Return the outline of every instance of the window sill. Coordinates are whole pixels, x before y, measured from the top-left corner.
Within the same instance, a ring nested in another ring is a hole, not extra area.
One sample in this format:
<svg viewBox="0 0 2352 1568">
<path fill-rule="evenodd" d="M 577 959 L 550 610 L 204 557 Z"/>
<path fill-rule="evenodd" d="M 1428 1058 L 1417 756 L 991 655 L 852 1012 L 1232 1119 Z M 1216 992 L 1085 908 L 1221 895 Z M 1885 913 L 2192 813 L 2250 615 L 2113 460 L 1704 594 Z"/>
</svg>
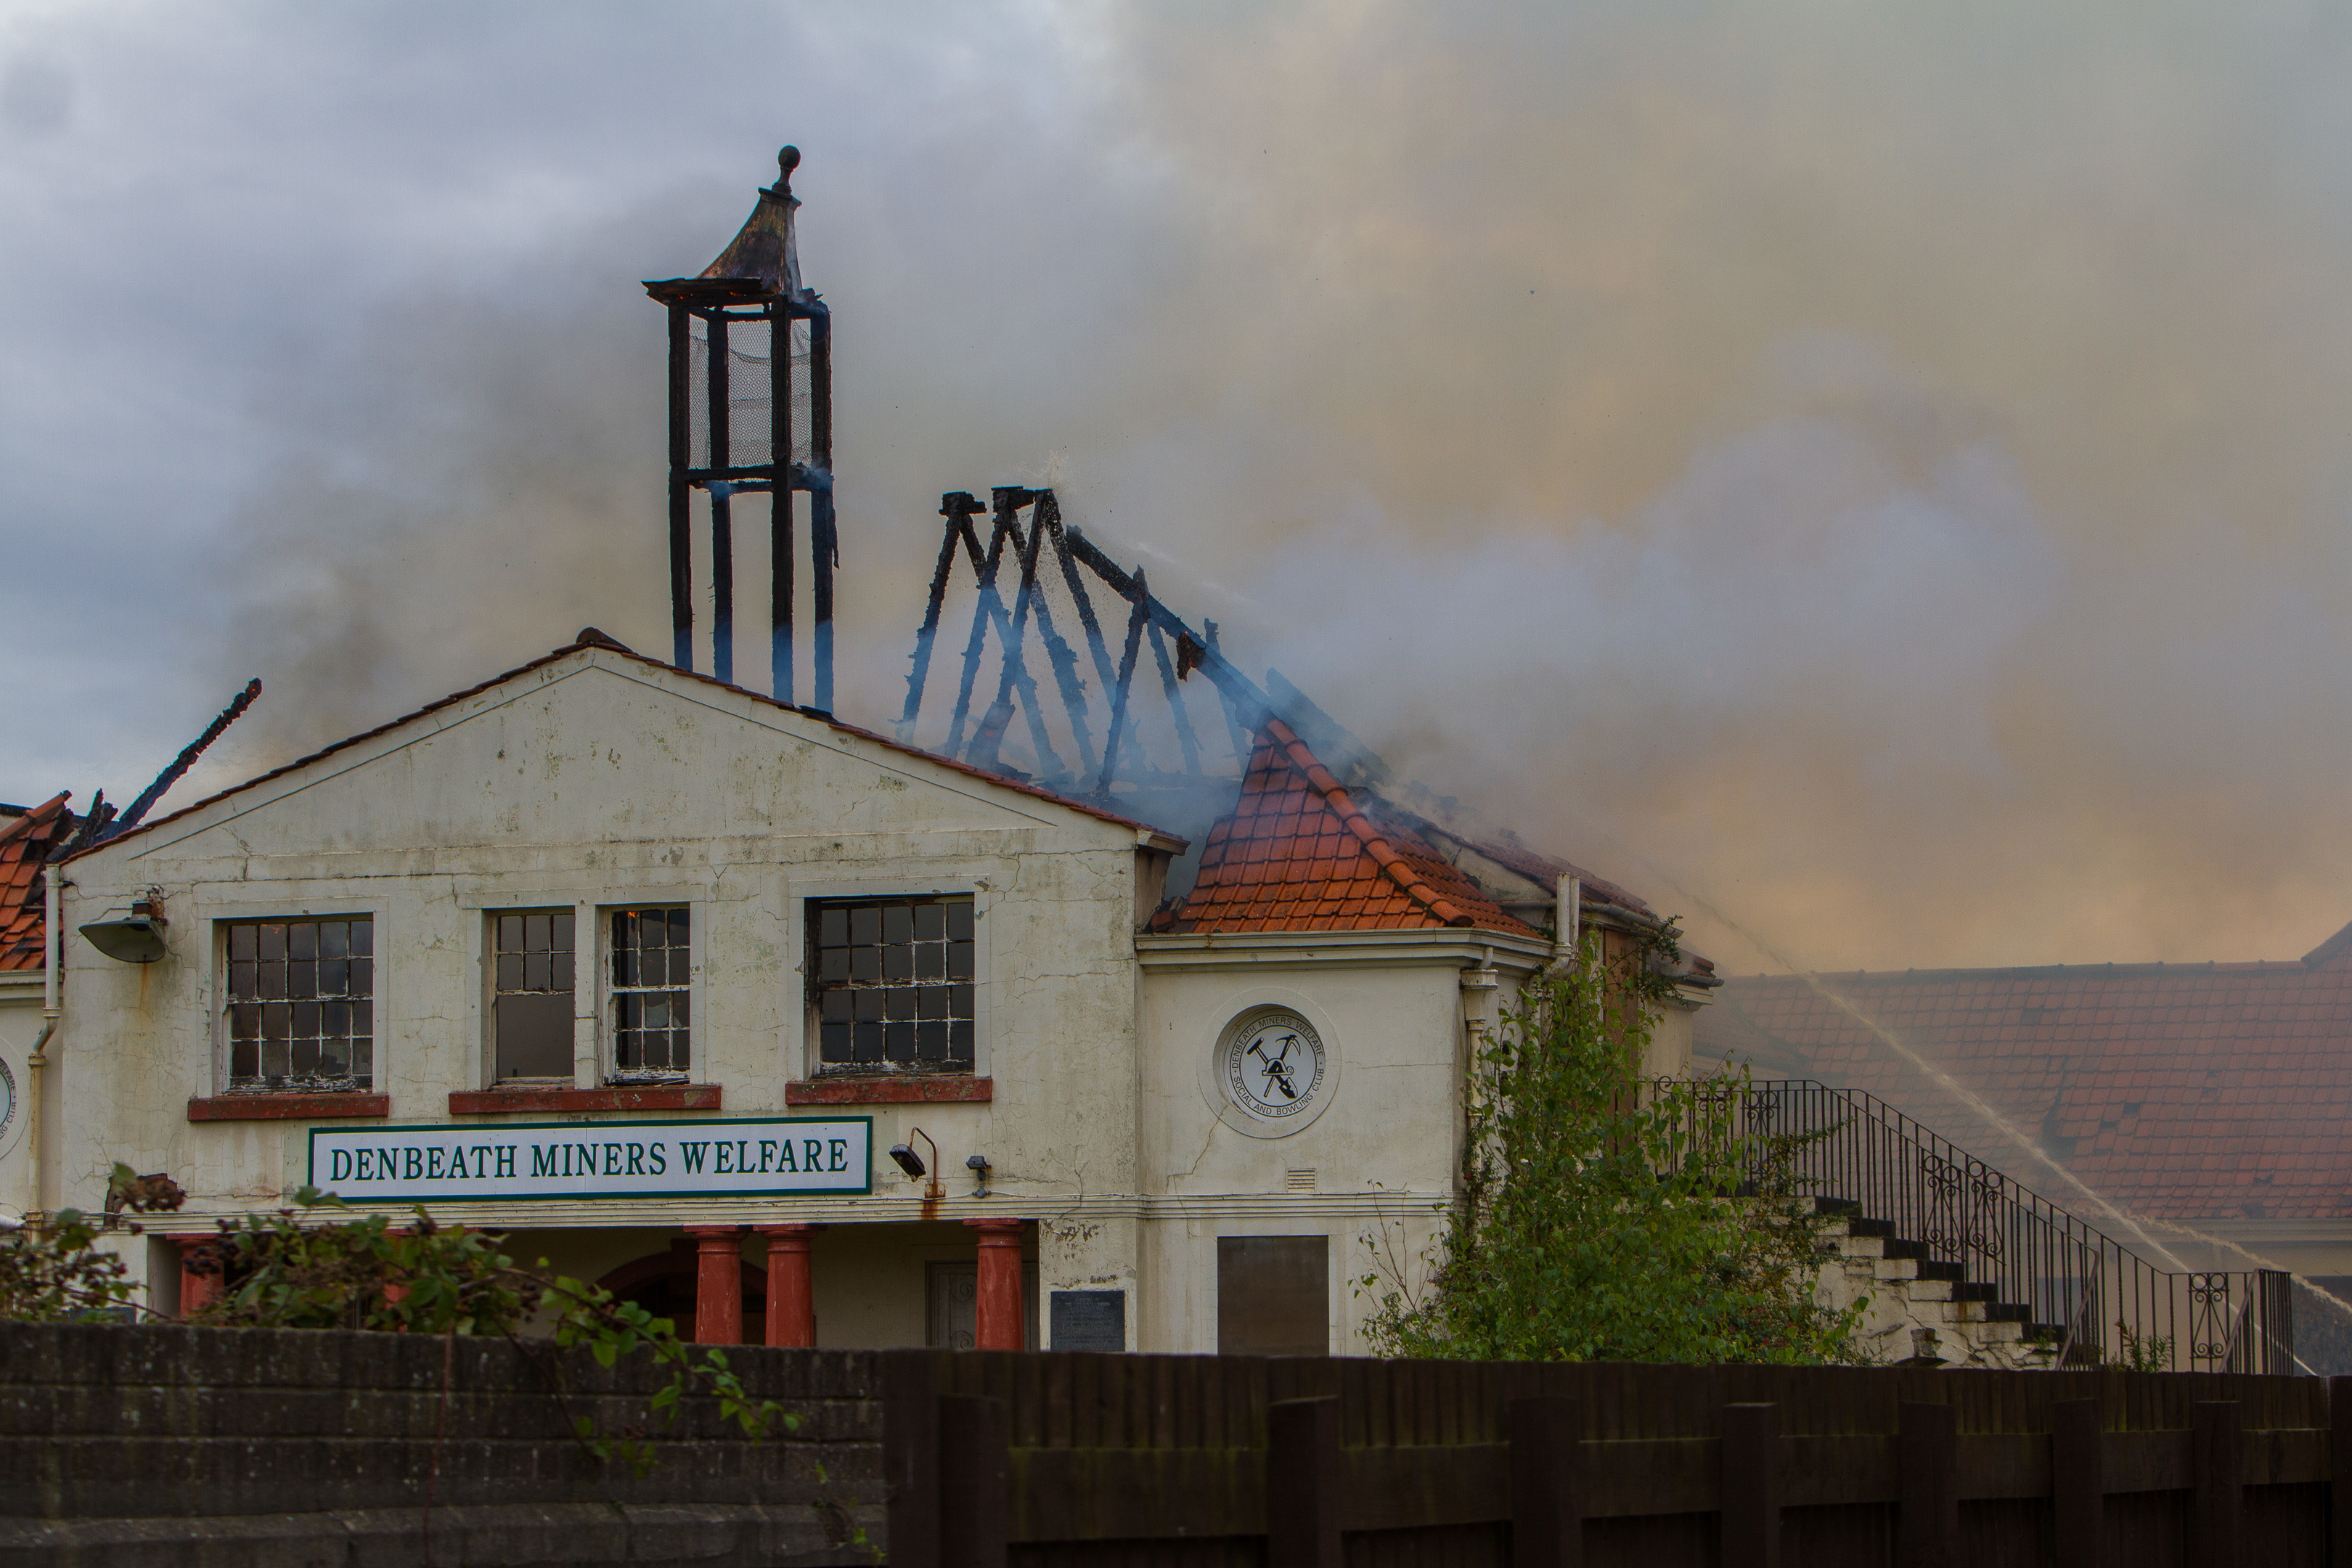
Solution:
<svg viewBox="0 0 2352 1568">
<path fill-rule="evenodd" d="M 450 1092 L 447 1104 L 450 1114 L 488 1114 L 520 1112 L 574 1112 L 644 1110 L 714 1110 L 721 1108 L 722 1087 L 709 1084 L 647 1084 L 614 1086 L 591 1089 L 550 1087 Z"/>
<path fill-rule="evenodd" d="M 818 1104 L 938 1103 L 992 1102 L 992 1079 L 956 1074 L 875 1077 L 840 1076 L 787 1082 L 784 1094 L 788 1105 Z"/>
<path fill-rule="evenodd" d="M 281 1092 L 243 1094 L 192 1099 L 187 1103 L 187 1120 L 192 1122 L 237 1121 L 355 1119 L 389 1117 L 390 1095 L 368 1092 Z"/>
</svg>

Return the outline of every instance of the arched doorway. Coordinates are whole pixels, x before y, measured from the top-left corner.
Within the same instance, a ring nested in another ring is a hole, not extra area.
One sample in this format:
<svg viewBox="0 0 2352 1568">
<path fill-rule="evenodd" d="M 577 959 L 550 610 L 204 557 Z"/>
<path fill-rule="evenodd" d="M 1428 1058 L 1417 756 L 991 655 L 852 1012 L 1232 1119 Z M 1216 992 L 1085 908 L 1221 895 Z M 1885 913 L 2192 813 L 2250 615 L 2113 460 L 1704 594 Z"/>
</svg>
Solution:
<svg viewBox="0 0 2352 1568">
<path fill-rule="evenodd" d="M 680 1339 L 691 1341 L 694 1333 L 698 1273 L 697 1242 L 690 1237 L 674 1239 L 666 1251 L 641 1258 L 611 1270 L 595 1282 L 622 1300 L 640 1305 L 657 1317 L 671 1318 Z M 746 1262 L 741 1267 L 743 1342 L 758 1345 L 766 1342 L 765 1279 L 763 1271 Z"/>
</svg>

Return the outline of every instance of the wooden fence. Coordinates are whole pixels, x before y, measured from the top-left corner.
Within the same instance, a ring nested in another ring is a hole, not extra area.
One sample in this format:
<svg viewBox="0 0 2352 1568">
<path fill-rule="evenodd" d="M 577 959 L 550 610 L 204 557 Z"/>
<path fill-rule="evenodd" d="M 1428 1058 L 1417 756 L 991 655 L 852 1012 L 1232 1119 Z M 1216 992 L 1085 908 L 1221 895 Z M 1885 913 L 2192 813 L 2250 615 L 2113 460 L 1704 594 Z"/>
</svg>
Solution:
<svg viewBox="0 0 2352 1568">
<path fill-rule="evenodd" d="M 883 1356 L 889 1558 L 898 1567 L 1269 1564 L 1269 1568 L 1558 1568 L 1818 1565 L 2063 1564 L 2066 1568 L 2352 1567 L 2352 1382 L 2231 1374 L 1469 1363 L 1256 1358 L 901 1352 Z"/>
</svg>

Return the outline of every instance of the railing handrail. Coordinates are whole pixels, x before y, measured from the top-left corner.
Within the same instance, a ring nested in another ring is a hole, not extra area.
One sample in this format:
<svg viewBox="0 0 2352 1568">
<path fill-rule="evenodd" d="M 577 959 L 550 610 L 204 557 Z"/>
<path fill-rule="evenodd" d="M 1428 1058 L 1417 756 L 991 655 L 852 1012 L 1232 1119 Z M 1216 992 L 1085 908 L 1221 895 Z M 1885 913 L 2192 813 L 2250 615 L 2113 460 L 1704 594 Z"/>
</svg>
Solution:
<svg viewBox="0 0 2352 1568">
<path fill-rule="evenodd" d="M 1756 1081 L 1747 1087 L 1755 1092 L 1784 1088 L 1816 1092 L 1865 1107 L 1878 1121 L 1894 1124 L 1895 1130 L 1912 1142 L 1926 1145 L 1952 1163 L 1972 1164 L 1986 1172 L 2028 1206 L 2037 1206 L 2084 1234 L 2162 1272 L 2169 1271 L 2010 1174 L 2007 1170 L 1972 1153 L 1869 1091 L 1829 1085 L 1820 1080 L 1790 1079 Z"/>
<path fill-rule="evenodd" d="M 2169 1270 L 1877 1097 L 1811 1079 L 1734 1080 L 1682 1080 L 1738 1097 L 1743 1120 L 1767 1117 L 1773 1133 L 1798 1136 L 1797 1173 L 1815 1196 L 1856 1204 L 1862 1217 L 1889 1225 L 1894 1240 L 1923 1248 L 1928 1261 L 1959 1265 L 1978 1284 L 1992 1286 L 1997 1310 L 2006 1316 L 2023 1310 L 2029 1334 L 2055 1338 L 2059 1363 L 2104 1362 L 2119 1352 L 2129 1364 L 2269 1370 L 2283 1358 L 2292 1365 L 2292 1298 L 2276 1270 Z"/>
</svg>

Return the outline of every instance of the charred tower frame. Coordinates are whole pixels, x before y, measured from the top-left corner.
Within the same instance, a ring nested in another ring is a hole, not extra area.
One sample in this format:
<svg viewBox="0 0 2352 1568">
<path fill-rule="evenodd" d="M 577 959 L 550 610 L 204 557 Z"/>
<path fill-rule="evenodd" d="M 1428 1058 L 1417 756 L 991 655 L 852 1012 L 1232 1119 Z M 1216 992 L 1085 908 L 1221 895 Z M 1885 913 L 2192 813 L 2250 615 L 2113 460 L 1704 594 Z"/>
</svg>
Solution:
<svg viewBox="0 0 2352 1568">
<path fill-rule="evenodd" d="M 757 206 L 732 243 L 697 278 L 646 282 L 648 293 L 668 314 L 668 536 L 675 665 L 691 670 L 694 660 L 693 494 L 698 489 L 709 497 L 712 674 L 734 681 L 734 497 L 763 492 L 771 497 L 771 672 L 774 697 L 794 701 L 795 491 L 809 494 L 812 707 L 829 712 L 833 706 L 833 577 L 838 548 L 833 494 L 829 310 L 816 293 L 802 285 L 794 237 L 791 175 L 800 160 L 796 147 L 780 151 L 778 183 L 759 192 Z M 765 340 L 764 395 L 746 395 L 736 383 L 739 365 L 759 375 L 761 356 L 739 344 Z M 795 401 L 804 395 L 807 407 L 804 456 L 796 459 Z M 737 430 L 739 409 L 757 417 L 763 403 L 765 430 Z M 806 351 L 795 346 L 804 321 Z"/>
</svg>

